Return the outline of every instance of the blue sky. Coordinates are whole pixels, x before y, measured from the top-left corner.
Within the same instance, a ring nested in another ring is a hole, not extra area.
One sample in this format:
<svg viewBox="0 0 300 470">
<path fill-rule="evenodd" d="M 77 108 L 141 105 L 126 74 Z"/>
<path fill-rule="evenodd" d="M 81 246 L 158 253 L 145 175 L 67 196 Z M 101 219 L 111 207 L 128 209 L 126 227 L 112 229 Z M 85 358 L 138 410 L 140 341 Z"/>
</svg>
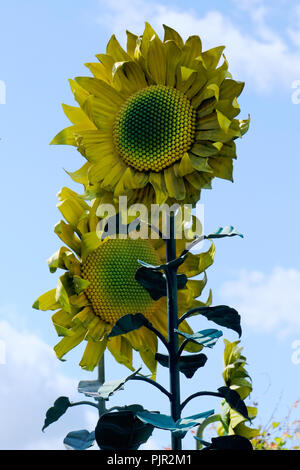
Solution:
<svg viewBox="0 0 300 470">
<path fill-rule="evenodd" d="M 58 362 L 51 349 L 57 339 L 48 313 L 31 310 L 32 301 L 41 293 L 55 286 L 57 275 L 50 275 L 45 261 L 60 245 L 52 229 L 60 217 L 56 205 L 56 193 L 63 185 L 81 191 L 62 169 L 75 170 L 81 165 L 81 157 L 73 148 L 48 146 L 50 139 L 67 124 L 60 103 L 74 104 L 67 79 L 90 73 L 83 64 L 94 60 L 95 54 L 104 52 L 109 37 L 114 32 L 123 43 L 125 28 L 140 34 L 146 19 L 161 33 L 163 22 L 175 28 L 185 37 L 191 34 L 200 35 L 205 49 L 224 43 L 233 78 L 247 82 L 240 100 L 241 117 L 251 116 L 250 130 L 238 144 L 238 159 L 235 164 L 234 184 L 219 180 L 213 182 L 213 191 L 203 191 L 202 202 L 205 207 L 205 227 L 208 232 L 222 225 L 232 224 L 245 234 L 245 239 L 227 239 L 218 241 L 214 266 L 208 272 L 208 283 L 214 294 L 214 304 L 229 304 L 240 311 L 244 331 L 242 341 L 253 381 L 252 399 L 260 402 L 257 424 L 265 422 L 282 395 L 277 415 L 284 416 L 289 406 L 300 397 L 297 389 L 300 366 L 292 362 L 292 343 L 300 339 L 300 260 L 297 239 L 299 232 L 299 186 L 300 106 L 292 103 L 293 82 L 300 79 L 300 9 L 297 1 L 239 0 L 202 2 L 186 1 L 145 2 L 141 0 L 113 1 L 14 1 L 1 6 L 0 46 L 1 52 L 0 79 L 6 84 L 6 104 L 0 104 L 0 160 L 2 180 L 1 217 L 1 262 L 0 339 L 6 343 L 6 365 L 0 365 L 0 448 L 57 448 L 68 431 L 92 426 L 96 418 L 90 410 L 74 410 L 43 435 L 40 431 L 45 411 L 60 394 L 76 398 L 75 387 L 78 380 L 92 377 L 77 366 L 82 351 L 70 352 L 65 363 Z M 183 383 L 183 397 L 191 389 L 221 387 L 222 354 L 223 344 L 222 340 L 209 354 L 209 362 L 191 383 Z M 160 396 L 134 384 L 114 397 L 112 403 L 138 402 L 145 394 L 143 405 L 168 412 L 167 402 L 160 403 Z M 107 358 L 107 379 L 126 376 L 127 370 Z M 186 410 L 192 414 L 218 403 L 198 400 Z M 168 433 L 155 433 L 151 445 L 168 446 Z M 19 413 L 24 426 L 16 433 L 12 426 Z M 235 340 L 234 333 L 225 330 L 225 338 Z M 186 448 L 193 447 L 192 439 L 186 438 Z M 163 370 L 158 378 L 168 383 Z"/>
</svg>

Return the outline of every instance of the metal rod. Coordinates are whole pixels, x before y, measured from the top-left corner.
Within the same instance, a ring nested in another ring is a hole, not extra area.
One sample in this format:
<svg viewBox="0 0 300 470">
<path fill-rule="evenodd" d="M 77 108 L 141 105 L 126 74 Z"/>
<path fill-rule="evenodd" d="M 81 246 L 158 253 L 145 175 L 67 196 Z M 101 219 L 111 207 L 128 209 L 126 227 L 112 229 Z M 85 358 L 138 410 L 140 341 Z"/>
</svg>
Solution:
<svg viewBox="0 0 300 470">
<path fill-rule="evenodd" d="M 170 387 L 171 399 L 170 397 L 171 407 L 171 415 L 175 423 L 181 417 L 180 389 L 179 365 L 177 359 L 179 343 L 178 336 L 174 330 L 178 328 L 178 318 L 177 273 L 177 267 L 171 267 L 166 271 L 167 285 L 167 298 L 169 346 L 169 367 Z M 169 236 L 166 240 L 166 253 L 167 263 L 175 259 L 176 259 L 176 250 L 175 227 L 174 214 L 167 215 L 167 232 Z M 182 442 L 181 438 L 172 435 L 172 450 L 182 450 Z"/>
<path fill-rule="evenodd" d="M 204 396 L 208 396 L 221 397 L 222 399 L 223 395 L 218 392 L 201 391 L 203 392 L 199 392 L 195 393 L 187 398 L 181 405 L 181 410 L 193 399 L 197 397 Z"/>
<path fill-rule="evenodd" d="M 139 381 L 143 381 L 152 385 L 158 389 L 163 393 L 170 399 L 171 399 L 171 394 L 162 386 L 158 383 L 146 377 L 135 376 L 131 378 L 130 377 L 129 381 L 137 380 Z"/>
<path fill-rule="evenodd" d="M 101 384 L 102 385 L 105 381 L 105 370 L 104 353 L 98 364 L 98 380 Z M 98 401 L 98 405 L 99 417 L 100 417 L 106 412 L 106 408 L 105 401 L 103 398 L 99 398 Z"/>
</svg>

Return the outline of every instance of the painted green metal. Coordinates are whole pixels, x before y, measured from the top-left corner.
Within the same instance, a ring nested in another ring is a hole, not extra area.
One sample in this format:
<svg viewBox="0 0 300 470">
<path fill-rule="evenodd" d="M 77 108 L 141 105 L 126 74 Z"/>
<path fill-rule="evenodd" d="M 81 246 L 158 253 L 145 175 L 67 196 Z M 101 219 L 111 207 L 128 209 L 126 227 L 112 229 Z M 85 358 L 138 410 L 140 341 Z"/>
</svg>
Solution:
<svg viewBox="0 0 300 470">
<path fill-rule="evenodd" d="M 171 266 L 166 270 L 167 286 L 167 308 L 168 312 L 169 356 L 169 369 L 170 391 L 171 395 L 170 399 L 171 409 L 171 415 L 174 421 L 177 421 L 181 416 L 180 391 L 180 380 L 179 367 L 177 357 L 179 346 L 178 334 L 174 330 L 178 328 L 177 279 L 177 268 Z M 170 215 L 167 220 L 168 228 L 167 232 L 168 236 L 166 240 L 166 246 L 167 264 L 173 260 L 176 259 L 176 250 L 175 227 L 174 215 Z M 172 434 L 172 450 L 182 450 L 182 439 Z"/>
</svg>

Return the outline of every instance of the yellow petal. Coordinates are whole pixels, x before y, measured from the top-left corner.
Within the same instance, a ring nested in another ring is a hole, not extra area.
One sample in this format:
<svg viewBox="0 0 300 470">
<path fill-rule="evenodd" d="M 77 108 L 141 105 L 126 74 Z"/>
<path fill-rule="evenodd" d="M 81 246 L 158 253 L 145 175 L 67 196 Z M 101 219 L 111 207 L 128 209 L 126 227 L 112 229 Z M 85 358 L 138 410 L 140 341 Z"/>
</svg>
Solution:
<svg viewBox="0 0 300 470">
<path fill-rule="evenodd" d="M 164 31 L 164 42 L 169 41 L 173 41 L 180 47 L 178 48 L 182 48 L 184 44 L 182 39 L 178 32 L 170 27 L 165 25 L 163 25 Z"/>
<path fill-rule="evenodd" d="M 81 360 L 79 364 L 82 368 L 89 371 L 93 371 L 94 369 L 98 364 L 103 355 L 106 348 L 107 340 L 105 337 L 102 341 L 88 341 L 83 355 Z"/>
<path fill-rule="evenodd" d="M 164 49 L 162 44 L 159 38 L 155 35 L 149 42 L 147 60 L 148 58 L 148 68 L 151 75 L 155 82 L 159 84 L 165 85 L 166 79 L 166 58 Z"/>
<path fill-rule="evenodd" d="M 185 187 L 182 178 L 178 177 L 176 177 L 174 171 L 172 167 L 171 167 L 164 170 L 164 176 L 167 190 L 170 197 L 173 197 L 177 199 L 177 200 L 181 200 L 185 198 Z"/>
<path fill-rule="evenodd" d="M 118 41 L 115 36 L 116 35 L 112 35 L 107 45 L 106 53 L 109 55 L 113 58 L 115 62 L 130 60 L 130 57 L 124 50 L 120 45 Z"/>
</svg>

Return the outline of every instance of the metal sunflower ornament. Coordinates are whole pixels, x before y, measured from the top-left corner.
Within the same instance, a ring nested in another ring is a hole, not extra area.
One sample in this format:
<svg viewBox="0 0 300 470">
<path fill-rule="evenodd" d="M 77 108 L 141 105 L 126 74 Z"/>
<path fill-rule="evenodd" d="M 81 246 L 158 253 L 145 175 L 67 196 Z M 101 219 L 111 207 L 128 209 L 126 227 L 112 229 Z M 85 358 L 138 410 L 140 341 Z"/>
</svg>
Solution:
<svg viewBox="0 0 300 470">
<path fill-rule="evenodd" d="M 213 415 L 214 410 L 202 411 L 195 415 L 182 418 L 183 409 L 192 399 L 208 395 L 223 399 L 225 408 L 229 407 L 242 416 L 243 421 L 249 420 L 247 408 L 238 392 L 225 385 L 214 391 L 196 391 L 181 401 L 180 374 L 190 379 L 207 361 L 203 348 L 212 348 L 223 333 L 214 327 L 193 332 L 186 320 L 197 314 L 203 323 L 207 320 L 241 334 L 240 316 L 236 310 L 224 305 L 212 306 L 211 291 L 205 303 L 198 300 L 206 284 L 206 269 L 213 263 L 214 255 L 213 239 L 240 235 L 231 225 L 206 235 L 195 233 L 192 242 L 184 230 L 187 220 L 177 221 L 175 213 L 188 203 L 194 207 L 199 199 L 202 188 L 210 188 L 213 177 L 232 179 L 232 162 L 236 155 L 235 140 L 248 130 L 249 120 L 238 120 L 239 108 L 237 100 L 245 84 L 232 80 L 226 59 L 219 65 L 224 46 L 203 52 L 200 37 L 191 35 L 185 43 L 177 32 L 166 26 L 164 40 L 163 42 L 147 22 L 141 38 L 127 31 L 127 52 L 122 48 L 114 35 L 108 42 L 106 54 L 97 55 L 99 62 L 86 64 L 95 77 L 78 77 L 70 84 L 79 107 L 62 106 L 73 125 L 60 132 L 53 140 L 53 144 L 74 145 L 87 161 L 79 170 L 69 174 L 73 180 L 84 185 L 85 190 L 82 196 L 65 187 L 59 194 L 59 208 L 65 220 L 56 225 L 55 232 L 65 244 L 49 260 L 50 271 L 65 270 L 56 288 L 40 296 L 33 305 L 36 309 L 57 311 L 51 316 L 58 335 L 64 337 L 54 348 L 59 359 L 83 341 L 87 344 L 79 366 L 91 371 L 99 364 L 107 347 L 117 361 L 131 369 L 132 373 L 122 380 L 106 381 L 100 366 L 98 381 L 81 381 L 78 391 L 96 400 L 71 403 L 67 397 L 59 397 L 46 414 L 44 428 L 61 417 L 69 407 L 83 404 L 95 407 L 99 410 L 99 420 L 94 432 L 82 430 L 69 433 L 64 441 L 67 448 L 86 449 L 96 441 L 102 450 L 135 450 L 149 438 L 154 428 L 171 431 L 173 450 L 181 449 L 183 438 L 190 429 L 203 423 Z M 138 203 L 147 209 L 147 217 L 140 216 L 139 224 L 146 224 L 152 234 L 153 224 L 149 222 L 148 211 L 153 203 L 165 208 L 172 204 L 166 212 L 166 236 L 155 226 L 158 237 L 131 237 L 129 227 L 125 235 L 98 230 L 104 205 L 108 202 L 122 220 L 123 214 L 119 204 L 121 196 L 126 196 L 129 204 Z M 132 380 L 146 382 L 164 394 L 170 401 L 170 415 L 151 412 L 136 404 L 106 409 L 105 401 Z M 133 350 L 137 351 L 152 374 L 150 378 L 133 367 Z M 156 381 L 157 364 L 168 369 L 170 386 L 168 390 Z M 190 250 L 205 239 L 209 240 L 210 246 L 206 252 L 194 255 Z M 218 448 L 239 445 L 240 440 L 226 439 L 218 442 Z M 200 440 L 204 447 L 215 448 L 216 444 Z M 157 351 L 159 340 L 166 354 Z M 182 229 L 183 236 L 178 238 L 178 227 Z M 190 279 L 201 274 L 203 279 Z"/>
<path fill-rule="evenodd" d="M 164 25 L 165 34 L 163 42 L 147 22 L 142 36 L 137 36 L 127 31 L 127 52 L 122 48 L 113 34 L 108 44 L 106 54 L 96 55 L 99 62 L 85 64 L 95 77 L 78 77 L 70 81 L 72 92 L 80 107 L 62 106 L 73 125 L 63 130 L 52 140 L 51 144 L 66 144 L 75 146 L 87 161 L 81 169 L 70 174 L 73 180 L 84 184 L 88 198 L 100 197 L 108 191 L 116 198 L 121 195 L 127 195 L 130 203 L 137 202 L 146 204 L 176 201 L 195 204 L 199 200 L 201 188 L 211 188 L 211 182 L 214 176 L 232 181 L 233 161 L 236 156 L 235 140 L 248 130 L 249 120 L 235 119 L 240 111 L 237 100 L 245 84 L 232 80 L 226 60 L 219 66 L 225 46 L 217 47 L 203 52 L 200 37 L 191 35 L 184 43 L 178 32 Z"/>
<path fill-rule="evenodd" d="M 80 365 L 84 369 L 93 371 L 107 347 L 116 360 L 133 370 L 132 359 L 132 349 L 139 351 L 141 357 L 155 379 L 157 364 L 155 357 L 157 351 L 157 336 L 151 331 L 142 327 L 123 336 L 108 337 L 117 321 L 129 314 L 141 314 L 168 340 L 168 324 L 166 290 L 161 279 L 162 286 L 158 292 L 148 291 L 136 280 L 136 272 L 141 267 L 138 260 L 154 265 L 161 265 L 166 263 L 165 241 L 161 238 L 156 239 L 106 238 L 102 241 L 97 230 L 99 220 L 95 213 L 99 201 L 94 201 L 91 206 L 84 201 L 73 191 L 67 188 L 60 190 L 58 207 L 66 221 L 60 221 L 55 228 L 55 232 L 66 245 L 61 248 L 47 261 L 51 272 L 61 269 L 66 272 L 59 278 L 57 287 L 40 296 L 32 306 L 37 309 L 58 311 L 51 318 L 59 336 L 64 337 L 54 348 L 59 359 L 82 342 L 86 341 L 86 346 Z M 208 251 L 200 254 L 187 253 L 185 265 L 179 270 L 182 275 L 182 286 L 178 300 L 178 310 L 181 315 L 189 308 L 207 305 L 211 302 L 210 295 L 205 303 L 195 299 L 201 295 L 207 281 L 205 270 L 213 263 L 215 249 L 212 243 Z M 188 240 L 184 237 L 177 244 L 177 255 L 179 256 Z M 185 350 L 191 352 L 200 351 L 201 347 L 191 343 L 186 346 Z M 194 334 L 187 322 L 183 322 L 181 329 L 188 334 Z M 203 274 L 202 280 L 188 280 L 198 274 Z"/>
</svg>

